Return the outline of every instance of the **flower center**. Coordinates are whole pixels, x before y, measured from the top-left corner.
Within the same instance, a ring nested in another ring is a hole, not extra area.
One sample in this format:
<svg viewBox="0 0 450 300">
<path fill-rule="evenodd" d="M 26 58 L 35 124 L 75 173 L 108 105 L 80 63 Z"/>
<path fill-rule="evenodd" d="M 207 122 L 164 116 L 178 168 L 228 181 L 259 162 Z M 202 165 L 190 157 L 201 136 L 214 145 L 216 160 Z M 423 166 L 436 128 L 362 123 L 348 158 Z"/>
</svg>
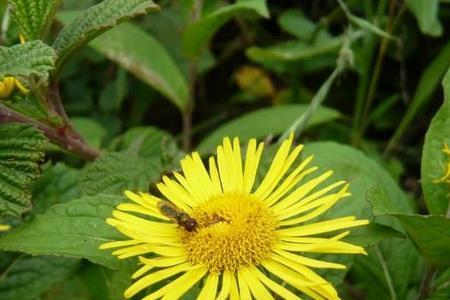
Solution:
<svg viewBox="0 0 450 300">
<path fill-rule="evenodd" d="M 204 264 L 211 272 L 220 272 L 224 270 L 234 271 L 241 266 L 256 265 L 262 260 L 268 257 L 277 238 L 275 231 L 277 224 L 275 217 L 263 202 L 250 195 L 234 193 L 227 193 L 213 198 L 193 209 L 192 217 L 198 221 L 197 231 L 193 232 L 183 231 L 182 240 L 187 251 L 188 259 L 194 264 Z"/>
</svg>

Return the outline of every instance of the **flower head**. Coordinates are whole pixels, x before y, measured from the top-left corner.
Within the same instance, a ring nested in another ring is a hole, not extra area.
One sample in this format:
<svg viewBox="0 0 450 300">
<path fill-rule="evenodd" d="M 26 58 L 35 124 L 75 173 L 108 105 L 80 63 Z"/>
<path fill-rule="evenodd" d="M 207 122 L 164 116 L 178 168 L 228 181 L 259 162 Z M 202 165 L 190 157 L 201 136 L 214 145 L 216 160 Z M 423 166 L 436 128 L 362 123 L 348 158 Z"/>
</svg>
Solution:
<svg viewBox="0 0 450 300">
<path fill-rule="evenodd" d="M 207 170 L 197 152 L 181 160 L 182 174 L 175 172 L 172 179 L 166 176 L 157 186 L 163 197 L 158 197 L 145 193 L 137 194 L 127 191 L 126 196 L 135 203 L 120 204 L 107 222 L 128 237 L 128 240 L 110 242 L 102 245 L 100 249 L 119 248 L 112 253 L 122 259 L 138 255 L 142 266 L 132 277 L 137 280 L 123 293 L 127 299 L 158 282 L 163 282 L 162 286 L 143 299 L 177 299 L 203 279 L 203 285 L 197 299 L 274 299 L 273 293 L 284 299 L 300 299 L 295 291 L 303 293 L 314 299 L 338 299 L 337 292 L 330 283 L 314 272 L 312 268 L 344 269 L 345 265 L 309 258 L 307 253 L 332 253 L 365 254 L 364 248 L 341 241 L 350 231 L 335 234 L 336 231 L 366 224 L 368 220 L 358 220 L 353 216 L 343 217 L 325 221 L 310 222 L 322 214 L 340 200 L 350 196 L 347 182 L 341 181 L 319 188 L 320 184 L 332 175 L 332 171 L 328 171 L 305 181 L 306 176 L 316 171 L 317 167 L 311 167 L 312 156 L 296 162 L 303 146 L 299 145 L 292 149 L 293 135 L 282 142 L 266 174 L 256 186 L 257 171 L 264 145 L 250 139 L 243 162 L 239 141 L 226 138 L 217 149 L 217 157 L 210 157 Z M 184 222 L 191 219 L 196 221 L 187 229 Z"/>
</svg>

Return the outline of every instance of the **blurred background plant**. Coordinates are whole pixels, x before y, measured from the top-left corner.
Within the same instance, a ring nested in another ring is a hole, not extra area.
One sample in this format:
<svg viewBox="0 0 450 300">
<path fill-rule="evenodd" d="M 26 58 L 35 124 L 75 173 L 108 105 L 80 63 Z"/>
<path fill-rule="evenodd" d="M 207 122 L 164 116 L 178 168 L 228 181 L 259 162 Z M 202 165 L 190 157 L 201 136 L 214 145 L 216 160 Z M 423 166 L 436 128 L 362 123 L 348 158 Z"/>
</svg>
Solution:
<svg viewBox="0 0 450 300">
<path fill-rule="evenodd" d="M 352 199 L 332 209 L 327 216 L 354 215 L 372 220 L 374 225 L 356 232 L 350 240 L 370 248 L 368 257 L 333 257 L 348 266 L 348 272 L 324 270 L 321 274 L 338 286 L 343 299 L 450 299 L 450 231 L 448 185 L 435 181 L 445 175 L 447 158 L 442 151 L 443 145 L 450 142 L 450 99 L 450 82 L 449 75 L 443 82 L 445 98 L 440 85 L 450 64 L 450 2 L 442 0 L 354 0 L 282 1 L 164 0 L 156 2 L 140 0 L 9 0 L 0 0 L 0 53 L 0 168 L 0 224 L 11 225 L 12 229 L 0 236 L 0 259 L 0 299 L 121 299 L 133 268 L 97 248 L 103 241 L 118 239 L 117 234 L 103 222 L 116 204 L 121 201 L 123 189 L 150 191 L 162 175 L 178 168 L 178 161 L 185 152 L 196 149 L 205 154 L 211 153 L 224 136 L 238 136 L 244 141 L 251 137 L 265 140 L 269 147 L 292 130 L 296 132 L 298 141 L 307 145 L 305 155 L 314 153 L 319 167 L 336 170 L 334 177 L 351 181 Z M 195 298 L 199 290 L 193 289 L 185 299 Z"/>
</svg>

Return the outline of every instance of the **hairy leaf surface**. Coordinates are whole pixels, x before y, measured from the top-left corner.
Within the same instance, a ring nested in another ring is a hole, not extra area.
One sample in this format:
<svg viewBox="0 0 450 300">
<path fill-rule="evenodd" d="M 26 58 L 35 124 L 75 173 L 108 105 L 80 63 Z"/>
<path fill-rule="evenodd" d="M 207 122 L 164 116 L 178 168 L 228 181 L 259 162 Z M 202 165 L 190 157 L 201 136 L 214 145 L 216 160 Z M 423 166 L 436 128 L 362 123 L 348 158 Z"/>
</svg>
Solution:
<svg viewBox="0 0 450 300">
<path fill-rule="evenodd" d="M 46 139 L 42 133 L 33 127 L 28 125 L 10 124 L 0 126 L 0 214 L 4 214 L 18 216 L 31 207 L 31 193 L 28 189 L 29 184 L 35 180 L 40 176 L 39 162 L 43 159 L 45 152 Z"/>
<path fill-rule="evenodd" d="M 12 12 L 14 18 L 19 26 L 21 31 L 26 41 L 44 38 L 53 20 L 53 18 L 60 4 L 60 0 L 10 0 Z"/>
</svg>

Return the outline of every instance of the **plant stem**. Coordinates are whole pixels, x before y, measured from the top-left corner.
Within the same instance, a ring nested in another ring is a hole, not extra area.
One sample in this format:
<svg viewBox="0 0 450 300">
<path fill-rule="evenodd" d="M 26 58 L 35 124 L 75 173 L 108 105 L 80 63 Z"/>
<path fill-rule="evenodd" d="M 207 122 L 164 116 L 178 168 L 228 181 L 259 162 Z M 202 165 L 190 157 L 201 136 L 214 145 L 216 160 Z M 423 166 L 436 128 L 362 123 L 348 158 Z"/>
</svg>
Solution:
<svg viewBox="0 0 450 300">
<path fill-rule="evenodd" d="M 361 117 L 359 118 L 360 126 L 358 131 L 354 139 L 354 145 L 359 145 L 364 133 L 367 128 L 367 124 L 366 120 L 371 107 L 375 96 L 379 78 L 383 64 L 384 57 L 388 46 L 390 41 L 390 38 L 383 36 L 379 49 L 374 68 L 372 77 L 369 86 L 369 88 L 364 106 Z M 391 0 L 390 2 L 388 23 L 386 27 L 386 33 L 391 34 L 393 30 L 393 22 L 395 10 L 395 0 Z"/>
<path fill-rule="evenodd" d="M 33 126 L 42 131 L 47 138 L 52 142 L 57 145 L 71 153 L 72 153 L 84 159 L 93 160 L 97 158 L 100 154 L 99 150 L 91 147 L 82 140 L 72 135 L 68 135 L 66 131 L 59 132 L 58 129 L 49 126 L 43 123 L 32 119 L 16 112 L 1 104 L 0 105 L 0 124 L 8 123 L 12 122 L 29 124 Z"/>
<path fill-rule="evenodd" d="M 196 61 L 191 61 L 189 68 L 189 79 L 188 86 L 189 92 L 188 101 L 184 112 L 182 117 L 183 119 L 182 145 L 183 150 L 187 152 L 190 150 L 192 142 L 192 119 L 194 107 L 195 99 L 196 70 L 197 68 Z"/>
<path fill-rule="evenodd" d="M 388 286 L 389 292 L 391 296 L 391 300 L 397 300 L 397 296 L 393 285 L 392 279 L 389 272 L 385 259 L 378 245 L 375 245 L 374 248 L 379 260 L 385 276 L 386 281 Z"/>
<path fill-rule="evenodd" d="M 189 92 L 187 104 L 182 116 L 183 127 L 182 134 L 182 147 L 185 152 L 189 151 L 191 147 L 192 141 L 192 120 L 195 101 L 195 90 L 197 71 L 197 66 L 198 56 L 192 58 L 189 65 L 188 92 Z M 197 21 L 201 15 L 203 4 L 203 0 L 195 0 L 193 6 L 190 21 L 193 22 Z"/>
<path fill-rule="evenodd" d="M 338 65 L 332 73 L 322 85 L 312 99 L 307 109 L 299 118 L 295 120 L 293 124 L 282 134 L 278 140 L 279 143 L 288 137 L 291 132 L 293 132 L 299 136 L 309 121 L 310 119 L 317 109 L 323 102 L 326 97 L 331 86 L 335 80 L 341 69 Z"/>
<path fill-rule="evenodd" d="M 430 293 L 430 287 L 432 280 L 434 277 L 436 273 L 436 271 L 433 267 L 429 266 L 426 271 L 423 277 L 418 295 L 417 300 L 424 299 L 428 297 Z"/>
</svg>

